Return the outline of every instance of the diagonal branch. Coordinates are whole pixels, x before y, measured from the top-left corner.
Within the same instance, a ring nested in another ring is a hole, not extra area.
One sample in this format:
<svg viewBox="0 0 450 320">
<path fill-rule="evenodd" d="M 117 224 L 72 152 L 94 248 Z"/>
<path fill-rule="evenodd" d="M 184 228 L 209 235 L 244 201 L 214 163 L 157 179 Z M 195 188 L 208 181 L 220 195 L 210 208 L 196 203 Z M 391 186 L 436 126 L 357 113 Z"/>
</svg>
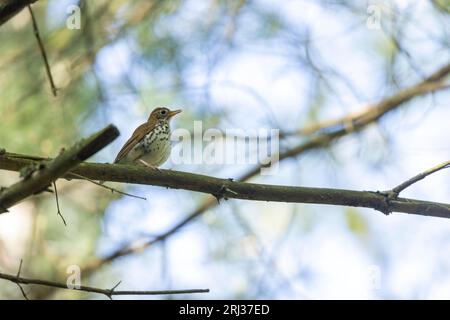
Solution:
<svg viewBox="0 0 450 320">
<path fill-rule="evenodd" d="M 30 5 L 28 5 L 28 9 L 32 20 L 33 31 L 37 41 L 44 63 L 45 68 L 49 82 L 50 82 L 50 86 L 53 96 L 57 97 L 57 89 L 55 85 L 48 60 L 45 48 L 40 36 L 39 28 L 38 27 L 37 22 L 32 9 Z"/>
<path fill-rule="evenodd" d="M 8 208 L 28 197 L 44 190 L 53 182 L 80 163 L 88 158 L 100 150 L 114 140 L 120 134 L 115 126 L 109 125 L 104 129 L 77 143 L 71 148 L 63 152 L 53 160 L 49 161 L 33 161 L 28 163 L 27 166 L 21 166 L 23 179 L 8 188 L 4 189 L 0 192 L 0 213 L 7 212 Z M 1 158 L 5 155 L 0 155 Z"/>
<path fill-rule="evenodd" d="M 6 22 L 18 13 L 27 6 L 39 0 L 0 0 L 0 26 Z"/>
<path fill-rule="evenodd" d="M 395 109 L 400 105 L 418 96 L 438 91 L 448 89 L 450 85 L 443 80 L 450 74 L 450 63 L 437 70 L 421 82 L 406 88 L 391 96 L 385 98 L 377 103 L 371 104 L 362 109 L 339 118 L 321 122 L 311 125 L 297 131 L 283 133 L 284 136 L 297 135 L 308 135 L 327 131 L 340 129 L 344 131 L 351 132 L 359 129 L 369 123 L 375 121 L 388 112 Z"/>
<path fill-rule="evenodd" d="M 0 279 L 8 280 L 18 285 L 22 293 L 26 299 L 28 299 L 23 290 L 20 284 L 31 285 L 37 285 L 49 287 L 57 289 L 63 289 L 77 291 L 81 291 L 85 292 L 102 294 L 111 299 L 111 296 L 128 295 L 162 295 L 183 294 L 204 293 L 208 293 L 210 289 L 197 289 L 175 290 L 155 290 L 149 291 L 115 290 L 119 283 L 111 289 L 104 289 L 82 285 L 78 286 L 69 287 L 67 284 L 63 283 L 45 280 L 28 278 L 20 277 L 20 273 L 16 275 L 5 274 L 0 272 Z"/>
<path fill-rule="evenodd" d="M 94 258 L 86 264 L 83 268 L 84 275 L 90 275 L 100 267 L 117 259 L 123 257 L 140 252 L 156 244 L 165 240 L 174 234 L 194 220 L 205 212 L 210 208 L 217 204 L 214 198 L 210 197 L 188 216 L 177 223 L 168 230 L 158 236 L 148 239 L 137 245 L 126 244 L 116 250 L 107 256 L 100 258 Z"/>
</svg>

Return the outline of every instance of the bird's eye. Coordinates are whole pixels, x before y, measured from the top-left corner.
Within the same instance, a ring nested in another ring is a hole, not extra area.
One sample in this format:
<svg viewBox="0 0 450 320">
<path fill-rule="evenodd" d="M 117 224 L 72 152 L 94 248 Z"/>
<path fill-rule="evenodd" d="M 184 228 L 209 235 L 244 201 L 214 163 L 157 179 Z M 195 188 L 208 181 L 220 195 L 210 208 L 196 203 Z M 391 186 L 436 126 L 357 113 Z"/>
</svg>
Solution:
<svg viewBox="0 0 450 320">
<path fill-rule="evenodd" d="M 167 114 L 167 110 L 163 110 L 159 113 L 162 115 L 166 115 Z"/>
</svg>

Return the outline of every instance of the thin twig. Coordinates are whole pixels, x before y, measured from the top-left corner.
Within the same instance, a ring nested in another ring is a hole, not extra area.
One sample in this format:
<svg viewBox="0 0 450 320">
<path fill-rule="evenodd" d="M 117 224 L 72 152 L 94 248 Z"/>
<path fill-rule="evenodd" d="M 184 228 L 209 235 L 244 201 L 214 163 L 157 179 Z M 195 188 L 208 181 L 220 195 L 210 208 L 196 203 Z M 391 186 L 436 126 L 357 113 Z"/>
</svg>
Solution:
<svg viewBox="0 0 450 320">
<path fill-rule="evenodd" d="M 23 288 L 19 282 L 16 282 L 16 283 L 20 290 L 23 296 L 26 300 L 29 300 Z M 20 263 L 17 275 L 16 276 L 17 279 L 20 279 L 20 275 L 23 261 L 21 258 Z"/>
<path fill-rule="evenodd" d="M 31 16 L 34 33 L 39 46 L 42 57 L 44 62 L 47 75 L 50 83 L 51 89 L 52 92 L 55 97 L 57 96 L 57 89 L 54 83 L 54 81 L 51 72 L 50 65 L 49 65 L 44 45 L 43 44 L 40 35 L 36 19 L 35 18 L 33 11 L 30 5 L 27 6 Z"/>
<path fill-rule="evenodd" d="M 413 177 L 402 183 L 393 189 L 391 191 L 397 196 L 404 190 L 409 187 L 413 184 L 417 182 L 434 173 L 443 169 L 450 168 L 450 161 L 446 161 L 446 162 L 440 164 L 421 173 Z"/>
<path fill-rule="evenodd" d="M 114 192 L 127 196 L 144 200 L 147 200 L 147 198 L 140 196 L 135 195 L 127 193 L 111 187 L 107 186 L 96 181 L 79 174 L 71 172 L 68 173 L 68 174 L 73 176 L 90 182 L 96 185 L 111 191 L 113 194 Z"/>
<path fill-rule="evenodd" d="M 53 181 L 53 184 L 55 192 L 55 196 L 57 208 L 57 213 L 61 218 L 65 226 L 67 226 L 66 222 L 63 216 L 60 211 L 59 200 L 57 188 L 56 183 L 57 182 Z"/>
<path fill-rule="evenodd" d="M 107 295 L 110 300 L 112 300 L 112 295 L 113 295 L 116 288 L 120 285 L 122 281 L 119 281 L 116 285 L 109 290 L 111 292 Z"/>
<path fill-rule="evenodd" d="M 102 294 L 109 298 L 114 295 L 118 296 L 121 295 L 162 295 L 183 294 L 204 293 L 208 293 L 210 289 L 197 289 L 175 290 L 163 290 L 141 291 L 133 291 L 129 290 L 117 291 L 115 289 L 120 283 L 116 284 L 112 289 L 102 289 L 94 287 L 84 286 L 73 287 L 73 288 L 67 286 L 67 284 L 52 281 L 37 279 L 26 278 L 20 277 L 20 268 L 19 273 L 15 275 L 0 273 L 0 279 L 4 279 L 12 282 L 18 285 L 21 289 L 22 293 L 26 299 L 28 299 L 20 285 L 20 284 L 35 285 L 64 289 L 69 290 L 79 291 Z"/>
</svg>

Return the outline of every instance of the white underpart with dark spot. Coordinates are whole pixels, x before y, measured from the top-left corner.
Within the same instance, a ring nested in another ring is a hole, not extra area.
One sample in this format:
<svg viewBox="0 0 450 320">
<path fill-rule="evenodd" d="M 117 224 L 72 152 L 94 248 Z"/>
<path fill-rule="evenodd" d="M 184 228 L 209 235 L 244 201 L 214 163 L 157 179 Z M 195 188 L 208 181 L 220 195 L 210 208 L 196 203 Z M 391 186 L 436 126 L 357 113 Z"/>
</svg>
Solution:
<svg viewBox="0 0 450 320">
<path fill-rule="evenodd" d="M 140 159 L 151 165 L 155 166 L 159 166 L 166 162 L 170 155 L 171 150 L 171 146 L 170 135 L 171 135 L 170 128 L 168 122 L 162 122 L 157 125 L 153 131 L 148 134 L 130 151 L 126 157 L 126 162 L 134 162 L 138 164 Z"/>
</svg>

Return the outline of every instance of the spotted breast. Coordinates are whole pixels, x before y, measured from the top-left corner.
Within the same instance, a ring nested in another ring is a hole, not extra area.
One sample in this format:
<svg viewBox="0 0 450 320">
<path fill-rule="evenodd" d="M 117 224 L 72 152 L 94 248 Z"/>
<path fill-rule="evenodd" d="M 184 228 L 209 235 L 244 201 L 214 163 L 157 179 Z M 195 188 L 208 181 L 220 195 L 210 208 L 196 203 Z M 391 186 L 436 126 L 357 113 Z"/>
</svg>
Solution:
<svg viewBox="0 0 450 320">
<path fill-rule="evenodd" d="M 132 163 L 146 166 L 156 168 L 164 163 L 170 155 L 171 147 L 170 137 L 171 133 L 169 123 L 170 119 L 175 115 L 181 112 L 181 110 L 170 111 L 168 108 L 163 107 L 159 108 L 156 108 L 151 114 L 147 122 L 139 126 L 134 132 L 131 138 L 127 141 L 118 154 L 115 160 L 115 163 Z"/>
</svg>

